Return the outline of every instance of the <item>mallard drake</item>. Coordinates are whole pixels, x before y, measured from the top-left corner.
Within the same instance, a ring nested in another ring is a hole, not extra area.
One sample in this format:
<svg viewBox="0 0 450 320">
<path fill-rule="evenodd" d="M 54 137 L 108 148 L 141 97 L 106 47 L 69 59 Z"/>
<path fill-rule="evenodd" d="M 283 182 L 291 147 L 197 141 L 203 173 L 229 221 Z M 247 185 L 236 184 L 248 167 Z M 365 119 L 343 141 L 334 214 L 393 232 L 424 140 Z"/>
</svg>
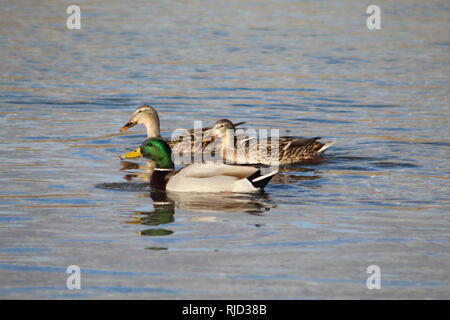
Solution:
<svg viewBox="0 0 450 320">
<path fill-rule="evenodd" d="M 261 191 L 278 171 L 272 171 L 267 174 L 263 174 L 259 168 L 248 166 L 227 165 L 222 163 L 195 163 L 187 166 L 177 171 L 171 158 L 171 148 L 167 142 L 159 138 L 148 138 L 141 146 L 139 150 L 143 156 L 152 160 L 155 162 L 155 170 L 151 178 L 150 183 L 151 187 L 161 190 L 165 190 L 177 192 L 226 192 L 249 193 Z"/>
<path fill-rule="evenodd" d="M 120 128 L 121 133 L 139 124 L 143 124 L 146 128 L 147 134 L 147 138 L 160 137 L 160 121 L 156 109 L 149 105 L 140 105 L 133 113 L 129 121 L 125 125 Z M 208 145 L 210 140 L 204 138 L 210 134 L 211 127 L 207 127 L 196 131 L 192 129 L 187 130 L 188 135 L 190 135 L 190 145 L 192 153 L 201 151 L 200 146 L 202 150 Z M 181 136 L 177 139 L 167 141 L 170 147 L 179 154 L 181 152 L 186 148 L 186 143 L 183 136 Z M 139 152 L 139 147 L 131 152 L 123 154 L 119 157 L 122 159 L 130 159 L 143 156 Z M 234 128 L 245 123 L 246 122 L 240 122 L 233 124 Z M 194 143 L 197 141 L 202 141 L 202 143 Z"/>
<path fill-rule="evenodd" d="M 318 141 L 321 137 L 305 138 L 299 137 L 283 136 L 278 138 L 278 149 L 272 157 L 272 138 L 258 140 L 254 137 L 242 135 L 239 140 L 235 133 L 235 127 L 232 122 L 226 119 L 223 119 L 216 122 L 211 130 L 211 139 L 220 138 L 220 151 L 223 159 L 233 163 L 264 164 L 287 164 L 308 161 L 317 159 L 321 157 L 326 149 L 332 146 L 333 142 L 322 143 Z"/>
</svg>

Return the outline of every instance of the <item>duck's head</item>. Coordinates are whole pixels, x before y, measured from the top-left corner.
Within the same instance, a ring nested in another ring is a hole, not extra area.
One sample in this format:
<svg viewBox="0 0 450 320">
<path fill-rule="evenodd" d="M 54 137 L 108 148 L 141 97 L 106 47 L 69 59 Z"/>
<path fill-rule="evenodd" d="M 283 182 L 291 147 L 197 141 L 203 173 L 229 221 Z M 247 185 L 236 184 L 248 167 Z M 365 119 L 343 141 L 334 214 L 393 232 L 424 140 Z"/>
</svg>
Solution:
<svg viewBox="0 0 450 320">
<path fill-rule="evenodd" d="M 174 169 L 174 164 L 171 158 L 172 151 L 169 145 L 163 140 L 159 138 L 150 138 L 145 140 L 141 146 L 138 150 L 143 156 L 152 160 L 155 162 L 156 168 L 167 169 Z"/>
<path fill-rule="evenodd" d="M 234 130 L 235 126 L 230 120 L 226 119 L 223 119 L 216 122 L 211 129 L 211 137 L 214 138 L 218 137 L 219 138 L 223 138 L 228 130 Z"/>
<path fill-rule="evenodd" d="M 157 112 L 152 106 L 148 105 L 142 105 L 135 110 L 132 115 L 129 121 L 122 127 L 121 127 L 120 131 L 124 131 L 138 124 L 142 124 L 146 126 L 148 137 L 158 137 L 160 134 L 160 126 L 159 117 Z"/>
</svg>

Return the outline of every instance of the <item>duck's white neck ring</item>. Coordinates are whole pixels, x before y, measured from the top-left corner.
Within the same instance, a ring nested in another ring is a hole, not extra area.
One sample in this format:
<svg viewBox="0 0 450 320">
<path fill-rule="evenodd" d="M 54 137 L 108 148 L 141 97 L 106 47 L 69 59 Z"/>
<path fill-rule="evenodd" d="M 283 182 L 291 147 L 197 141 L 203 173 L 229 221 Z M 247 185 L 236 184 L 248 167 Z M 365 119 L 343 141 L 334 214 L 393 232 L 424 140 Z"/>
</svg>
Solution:
<svg viewBox="0 0 450 320">
<path fill-rule="evenodd" d="M 154 171 L 174 171 L 174 169 L 168 168 L 155 168 Z"/>
</svg>

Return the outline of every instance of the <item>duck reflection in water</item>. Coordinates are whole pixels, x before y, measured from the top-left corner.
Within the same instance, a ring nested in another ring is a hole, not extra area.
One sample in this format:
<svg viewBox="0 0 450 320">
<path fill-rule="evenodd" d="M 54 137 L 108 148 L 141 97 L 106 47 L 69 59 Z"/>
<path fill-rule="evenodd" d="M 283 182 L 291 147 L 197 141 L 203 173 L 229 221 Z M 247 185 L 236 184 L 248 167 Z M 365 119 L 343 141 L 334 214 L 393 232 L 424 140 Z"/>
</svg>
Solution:
<svg viewBox="0 0 450 320">
<path fill-rule="evenodd" d="M 134 162 L 126 161 L 122 161 L 122 166 L 120 170 L 128 172 L 131 170 L 138 170 L 140 171 L 135 171 L 128 173 L 124 175 L 124 179 L 128 181 L 136 181 L 150 182 L 153 173 L 155 168 L 155 164 L 152 160 L 148 160 L 143 164 L 139 164 Z"/>
<path fill-rule="evenodd" d="M 151 191 L 150 196 L 153 201 L 154 211 L 135 211 L 135 215 L 132 220 L 126 221 L 126 223 L 131 224 L 140 224 L 146 226 L 150 226 L 154 227 L 167 224 L 174 222 L 175 205 L 174 201 L 168 198 L 166 193 L 162 191 Z M 151 228 L 138 232 L 138 235 L 145 236 L 163 236 L 172 234 L 174 231 L 160 228 Z"/>
<path fill-rule="evenodd" d="M 187 193 L 167 192 L 168 196 L 176 202 L 177 209 L 206 213 L 235 212 L 240 212 L 257 215 L 260 215 L 268 211 L 275 206 L 270 201 L 269 197 L 266 193 L 262 192 L 255 194 L 223 193 Z"/>
<path fill-rule="evenodd" d="M 153 227 L 138 232 L 137 234 L 141 236 L 165 236 L 173 234 L 172 230 L 166 229 L 167 225 L 175 221 L 174 215 L 176 209 L 206 213 L 217 212 L 243 212 L 254 215 L 261 215 L 265 212 L 270 210 L 274 205 L 270 204 L 267 194 L 250 195 L 242 194 L 235 194 L 231 195 L 223 194 L 218 195 L 212 194 L 195 194 L 169 193 L 157 190 L 152 190 L 149 196 L 153 201 L 154 211 L 134 211 L 135 214 L 132 219 L 124 222 L 128 224 L 136 224 Z M 187 221 L 196 222 L 214 222 L 219 221 L 218 217 L 206 215 L 190 217 Z M 163 224 L 165 228 L 155 228 Z"/>
</svg>

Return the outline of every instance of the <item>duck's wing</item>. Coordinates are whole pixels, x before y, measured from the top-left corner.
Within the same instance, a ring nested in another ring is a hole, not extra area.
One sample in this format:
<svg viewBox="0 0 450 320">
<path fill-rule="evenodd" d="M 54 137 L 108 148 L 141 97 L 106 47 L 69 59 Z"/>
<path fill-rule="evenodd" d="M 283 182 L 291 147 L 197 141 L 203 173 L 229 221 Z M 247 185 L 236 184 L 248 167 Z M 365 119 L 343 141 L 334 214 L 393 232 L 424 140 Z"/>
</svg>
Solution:
<svg viewBox="0 0 450 320">
<path fill-rule="evenodd" d="M 245 159 L 241 156 L 238 161 L 239 162 L 271 164 L 277 163 L 282 164 L 292 163 L 315 159 L 321 156 L 325 150 L 333 144 L 332 142 L 322 143 L 318 141 L 321 137 L 314 137 L 310 138 L 286 136 L 282 136 L 277 139 L 272 139 L 271 137 L 261 140 L 251 140 L 248 145 L 245 146 L 246 152 Z"/>
<path fill-rule="evenodd" d="M 167 185 L 167 190 L 171 191 L 182 192 L 256 192 L 264 187 L 277 172 L 273 171 L 268 174 L 263 175 L 259 169 L 251 166 L 237 166 L 214 163 L 205 163 L 203 164 L 193 164 L 184 168 L 170 179 Z"/>
<path fill-rule="evenodd" d="M 246 180 L 245 177 L 251 175 L 256 169 L 251 167 L 235 168 L 232 166 L 221 164 L 214 164 L 207 163 L 203 164 L 192 164 L 184 168 L 171 177 L 166 187 L 168 191 L 183 192 L 235 192 L 237 186 L 241 186 L 240 182 Z M 252 192 L 256 190 L 250 183 L 246 183 L 244 188 L 240 188 L 237 190 L 244 192 Z"/>
<path fill-rule="evenodd" d="M 323 143 L 319 141 L 320 137 L 307 138 L 289 137 L 280 137 L 279 154 L 280 163 L 292 163 L 311 160 L 317 159 L 321 157 L 324 151 L 330 147 L 334 142 L 329 142 Z"/>
<path fill-rule="evenodd" d="M 281 150 L 285 150 L 289 148 L 301 148 L 306 147 L 310 145 L 314 142 L 322 138 L 318 137 L 309 138 L 295 137 L 280 137 L 279 142 L 280 140 L 280 148 Z"/>
<path fill-rule="evenodd" d="M 210 163 L 192 164 L 182 169 L 178 174 L 179 174 L 185 177 L 196 178 L 202 179 L 203 178 L 207 178 L 219 176 L 224 176 L 233 177 L 239 179 L 243 179 L 249 176 L 259 170 L 257 168 L 250 166 L 241 166 L 229 165 L 221 163 L 217 163 L 209 162 Z"/>
</svg>

